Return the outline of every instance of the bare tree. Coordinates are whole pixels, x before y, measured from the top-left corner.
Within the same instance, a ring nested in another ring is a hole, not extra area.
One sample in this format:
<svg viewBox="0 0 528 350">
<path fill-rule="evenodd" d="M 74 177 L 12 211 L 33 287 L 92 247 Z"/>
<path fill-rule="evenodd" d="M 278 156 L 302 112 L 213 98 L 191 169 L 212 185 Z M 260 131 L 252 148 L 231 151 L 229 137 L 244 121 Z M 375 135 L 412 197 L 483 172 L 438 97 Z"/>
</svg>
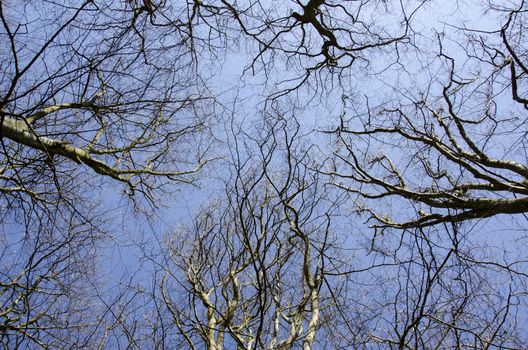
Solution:
<svg viewBox="0 0 528 350">
<path fill-rule="evenodd" d="M 364 244 L 346 246 L 306 244 L 320 260 L 309 267 L 317 266 L 322 277 L 316 293 L 317 305 L 321 306 L 315 342 L 343 348 L 444 349 L 516 349 L 525 347 L 526 340 L 523 329 L 527 290 L 525 254 L 495 247 L 470 229 L 469 220 L 525 213 L 526 169 L 524 118 L 525 102 L 521 91 L 524 82 L 523 5 L 517 9 L 493 8 L 503 18 L 498 30 L 484 33 L 463 28 L 451 39 L 463 42 L 466 49 L 463 59 L 452 53 L 444 32 L 437 35 L 438 50 L 423 70 L 431 79 L 418 78 L 412 88 L 396 87 L 388 101 L 342 97 L 346 108 L 337 128 L 329 132 L 335 136 L 335 152 L 330 158 L 323 150 L 321 158 L 328 160 L 324 168 L 290 151 L 288 137 L 279 145 L 287 150 L 285 160 L 274 164 L 269 142 L 257 143 L 259 167 L 250 171 L 249 163 L 257 157 L 250 151 L 235 151 L 235 180 L 224 197 L 198 216 L 193 226 L 175 235 L 160 269 L 165 272 L 158 297 L 167 307 L 166 324 L 181 334 L 180 341 L 190 347 L 289 348 L 314 346 L 309 330 L 314 317 L 314 299 L 304 304 L 311 292 L 299 301 L 276 287 L 292 281 L 292 286 L 310 292 L 310 280 L 305 273 L 307 250 L 282 234 L 282 219 L 290 231 L 315 242 L 328 242 L 303 225 L 303 210 L 309 208 L 306 218 L 320 211 L 302 201 L 305 197 L 330 198 L 337 194 L 327 189 L 322 193 L 313 193 L 295 185 L 293 202 L 287 198 L 289 180 L 309 169 L 310 177 L 300 176 L 291 184 L 318 183 L 317 173 L 331 176 L 333 186 L 345 191 L 355 203 L 355 213 L 366 214 L 376 231 L 363 230 L 368 238 Z M 310 20 L 310 3 L 304 7 L 304 14 L 294 13 L 292 17 L 304 25 L 330 29 Z M 341 220 L 316 215 L 318 227 Z M 295 314 L 306 333 L 296 335 Z M 319 56 L 329 66 L 334 65 L 322 50 Z M 281 313 L 283 305 L 299 312 Z M 432 54 L 429 47 L 417 53 L 423 56 Z M 264 136 L 274 145 L 276 133 Z M 347 256 L 352 250 L 358 255 L 358 260 Z M 332 41 L 330 33 L 320 33 L 322 37 Z M 291 34 L 289 27 L 277 36 Z M 350 213 L 347 221 L 354 221 L 357 217 Z M 290 59 L 299 53 L 292 50 Z"/>
<path fill-rule="evenodd" d="M 91 216 L 88 222 L 66 205 L 59 205 L 50 210 L 36 206 L 22 208 L 30 211 L 26 217 L 18 217 L 18 211 L 2 217 L 0 280 L 0 346 L 5 349 L 32 348 L 64 348 L 75 345 L 81 347 L 94 347 L 98 339 L 97 334 L 98 315 L 94 311 L 99 309 L 92 288 L 86 288 L 95 275 L 94 261 L 99 241 L 104 233 L 97 227 L 102 226 L 101 217 Z"/>
<path fill-rule="evenodd" d="M 331 223 L 336 202 L 326 195 L 319 176 L 306 166 L 312 164 L 311 151 L 300 147 L 301 137 L 298 126 L 290 126 L 294 121 L 275 120 L 256 139 L 239 133 L 233 151 L 234 173 L 224 195 L 197 215 L 193 226 L 177 232 L 170 239 L 159 294 L 169 313 L 166 324 L 170 324 L 190 348 L 222 349 L 234 347 L 248 349 L 256 348 L 277 349 L 303 348 L 307 349 L 316 348 L 318 330 L 327 325 L 333 302 L 327 289 L 326 272 L 332 269 L 329 262 L 335 241 Z"/>
<path fill-rule="evenodd" d="M 47 348 L 96 347 L 104 331 L 103 316 L 96 313 L 101 299 L 94 290 L 94 259 L 99 253 L 99 241 L 112 228 L 98 203 L 109 182 L 124 184 L 124 189 L 138 207 L 146 203 L 153 207 L 159 206 L 159 197 L 171 184 L 192 183 L 196 172 L 207 162 L 205 155 L 210 142 L 201 142 L 201 135 L 212 123 L 212 101 L 199 74 L 197 50 L 201 41 L 190 33 L 192 19 L 185 3 L 181 8 L 171 7 L 171 18 L 167 18 L 157 2 L 145 1 L 91 1 L 0 1 L 0 66 L 0 214 L 2 219 L 0 274 L 0 341 L 4 348 L 33 347 Z"/>
<path fill-rule="evenodd" d="M 2 4 L 3 41 L 8 50 L 3 51 L 1 59 L 3 64 L 1 109 L 3 150 L 6 166 L 1 169 L 5 182 L 3 193 L 22 192 L 38 197 L 40 191 L 32 189 L 24 177 L 24 167 L 28 162 L 56 172 L 73 163 L 80 164 L 94 172 L 125 183 L 131 193 L 138 191 L 148 196 L 151 189 L 159 187 L 166 180 L 185 182 L 191 181 L 190 175 L 203 165 L 202 149 L 183 149 L 185 143 L 191 142 L 191 135 L 207 125 L 207 110 L 198 110 L 206 98 L 193 69 L 193 58 L 190 48 L 182 42 L 188 37 L 179 27 L 165 27 L 155 22 L 156 14 L 150 1 L 142 5 L 124 2 L 119 4 L 85 1 L 73 6 L 57 3 L 37 9 L 38 5 L 31 2 L 16 7 L 12 4 Z"/>
<path fill-rule="evenodd" d="M 446 225 L 439 229 L 435 227 L 410 231 L 386 230 L 382 238 L 372 243 L 372 238 L 365 234 L 365 256 L 354 261 L 355 263 L 332 272 L 329 277 L 336 278 L 336 274 L 347 280 L 346 288 L 340 290 L 340 312 L 334 315 L 340 322 L 340 326 L 333 328 L 329 338 L 340 348 L 379 349 L 520 349 L 525 348 L 524 316 L 526 308 L 527 275 L 523 255 L 506 248 L 494 247 L 484 241 L 477 243 L 479 232 Z"/>
<path fill-rule="evenodd" d="M 289 3 L 254 1 L 80 1 L 1 1 L 0 71 L 0 344 L 5 348 L 176 348 L 311 349 L 320 347 L 414 349 L 518 349 L 526 346 L 524 328 L 528 291 L 525 252 L 509 249 L 525 242 L 524 220 L 517 235 L 501 247 L 480 234 L 479 220 L 507 217 L 522 220 L 528 210 L 525 114 L 527 107 L 526 12 L 524 0 L 515 5 L 486 3 L 486 14 L 497 19 L 497 28 L 446 27 L 429 42 L 426 33 L 415 33 L 415 20 L 428 1 L 293 1 Z M 202 63 L 218 60 L 230 39 L 242 44 L 250 61 L 246 68 L 273 98 L 262 114 L 243 121 L 244 109 L 234 109 L 230 133 L 223 141 L 228 154 L 209 181 L 225 188 L 193 216 L 193 222 L 173 231 L 159 247 L 141 246 L 143 260 L 104 296 L 95 261 L 113 226 L 98 194 L 120 183 L 138 209 L 145 203 L 155 209 L 180 183 L 195 183 L 195 175 L 210 159 L 211 138 L 205 139 L 214 117 L 216 102 L 207 88 Z M 302 87 L 339 92 L 315 103 L 344 103 L 338 126 L 327 131 L 333 141 L 329 150 L 320 133 L 312 133 L 299 116 L 315 96 Z M 350 87 L 364 83 L 354 73 L 388 82 L 397 67 L 399 74 L 389 96 L 357 97 Z M 365 214 L 372 231 L 360 220 Z M 257 126 L 249 132 L 249 119 Z M 277 106 L 292 104 L 284 111 Z"/>
<path fill-rule="evenodd" d="M 274 349 L 327 347 L 369 349 L 471 348 L 486 349 L 520 349 L 526 342 L 523 327 L 527 288 L 526 261 L 521 253 L 494 246 L 467 227 L 452 223 L 412 230 L 386 230 L 377 237 L 358 223 L 355 229 L 348 229 L 359 216 L 347 215 L 336 188 L 323 186 L 320 166 L 314 161 L 319 153 L 298 148 L 298 140 L 307 140 L 287 130 L 282 124 L 275 124 L 274 129 L 258 138 L 254 150 L 246 135 L 237 135 L 244 147 L 235 148 L 233 181 L 224 194 L 198 214 L 192 226 L 177 230 L 168 241 L 168 250 L 157 261 L 160 290 L 151 294 L 160 310 L 156 330 L 179 334 L 176 338 L 166 335 L 164 346 L 217 349 L 236 347 L 245 349 L 262 348 Z"/>
<path fill-rule="evenodd" d="M 326 131 L 334 137 L 334 154 L 328 159 L 324 173 L 330 176 L 332 184 L 349 195 L 355 212 L 364 215 L 375 232 L 365 241 L 365 268 L 352 267 L 341 274 L 373 283 L 351 288 L 348 307 L 344 309 L 347 328 L 338 333 L 345 346 L 407 349 L 430 348 L 442 349 L 493 348 L 516 349 L 525 347 L 526 341 L 522 330 L 526 305 L 525 253 L 521 247 L 525 247 L 526 191 L 525 117 L 526 103 L 523 94 L 526 49 L 523 44 L 523 27 L 526 11 L 524 1 L 517 5 L 488 6 L 488 11 L 499 19 L 495 30 L 460 27 L 448 32 L 438 33 L 436 56 L 417 69 L 420 75 L 409 75 L 416 82 L 407 89 L 405 83 L 396 84 L 386 100 L 369 97 L 343 96 L 344 111 L 336 128 Z M 420 58 L 428 57 L 430 49 L 420 52 Z M 513 227 L 515 214 L 519 222 Z M 483 235 L 494 230 L 495 235 Z"/>
<path fill-rule="evenodd" d="M 400 49 L 413 42 L 412 21 L 415 14 L 426 1 L 411 1 L 407 2 L 370 0 L 364 1 L 326 1 L 322 0 L 292 1 L 222 1 L 196 1 L 192 12 L 209 26 L 209 31 L 218 36 L 236 38 L 247 44 L 251 60 L 244 72 L 264 77 L 264 84 L 270 88 L 271 97 L 275 99 L 295 91 L 306 85 L 317 91 L 328 90 L 348 79 L 358 70 L 368 67 L 373 56 L 381 55 L 386 58 L 383 63 L 385 68 L 398 64 Z"/>
<path fill-rule="evenodd" d="M 401 228 L 422 227 L 448 222 L 458 222 L 504 214 L 525 214 L 528 209 L 526 195 L 528 170 L 526 166 L 524 118 L 526 103 L 524 92 L 526 70 L 523 26 L 526 22 L 524 4 L 517 8 L 501 9 L 503 21 L 498 30 L 487 33 L 464 29 L 467 50 L 463 59 L 450 57 L 448 48 L 444 47 L 442 35 L 438 36 L 437 62 L 443 66 L 445 73 L 433 74 L 429 83 L 423 87 L 413 86 L 418 93 L 408 90 L 395 91 L 391 101 L 373 106 L 368 102 L 347 109 L 352 115 L 342 117 L 340 125 L 332 132 L 337 139 L 335 170 L 328 171 L 334 178 L 337 186 L 358 196 L 357 203 L 360 211 L 368 213 L 378 228 L 389 227 Z M 388 200 L 393 197 L 405 198 L 414 208 L 395 218 L 370 208 L 370 200 Z"/>
</svg>

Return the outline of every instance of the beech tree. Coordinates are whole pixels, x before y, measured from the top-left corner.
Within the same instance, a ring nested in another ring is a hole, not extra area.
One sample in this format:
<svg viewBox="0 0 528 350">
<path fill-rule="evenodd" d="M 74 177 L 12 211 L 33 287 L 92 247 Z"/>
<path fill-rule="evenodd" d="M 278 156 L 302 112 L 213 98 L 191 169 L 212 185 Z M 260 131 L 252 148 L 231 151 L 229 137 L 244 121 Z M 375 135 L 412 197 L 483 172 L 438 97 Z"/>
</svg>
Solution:
<svg viewBox="0 0 528 350">
<path fill-rule="evenodd" d="M 87 168 L 91 171 L 124 183 L 130 193 L 137 191 L 149 196 L 151 188 L 160 186 L 165 180 L 191 182 L 190 176 L 204 163 L 199 149 L 189 154 L 182 149 L 193 133 L 206 126 L 206 110 L 198 119 L 196 111 L 207 98 L 197 81 L 196 72 L 193 66 L 192 48 L 184 44 L 188 35 L 178 27 L 167 27 L 157 22 L 152 3 L 137 4 L 133 2 L 110 3 L 86 1 L 70 7 L 65 4 L 48 4 L 41 9 L 36 3 L 29 2 L 19 7 L 8 3 L 2 5 L 3 40 L 7 49 L 2 52 L 2 99 L 1 103 L 3 152 L 8 164 L 3 170 L 5 180 L 4 193 L 25 192 L 38 199 L 39 191 L 29 186 L 30 179 L 23 179 L 27 163 L 38 164 L 45 170 L 60 171 L 63 163 L 83 165 L 73 168 Z"/>
<path fill-rule="evenodd" d="M 296 348 L 421 349 L 520 349 L 526 345 L 525 322 L 528 290 L 525 254 L 528 170 L 526 164 L 527 54 L 525 31 L 527 9 L 524 1 L 458 2 L 370 0 L 243 1 L 97 0 L 41 1 L 0 1 L 0 160 L 0 344 L 5 348 L 189 348 L 292 349 Z M 137 212 L 167 213 L 159 208 L 184 200 L 171 195 L 188 184 L 214 188 L 203 205 L 186 221 L 182 213 L 168 214 L 179 221 L 162 239 L 155 226 L 120 227 L 110 209 L 121 191 Z M 127 230 L 149 231 L 151 239 L 136 244 L 144 257 L 126 262 L 134 273 L 121 279 L 101 275 L 103 242 L 111 244 Z M 242 82 L 226 81 L 229 69 L 241 64 Z M 112 287 L 103 291 L 102 279 L 111 280 Z M 199 181 L 202 169 L 212 170 Z"/>
<path fill-rule="evenodd" d="M 328 172 L 335 178 L 336 186 L 367 200 L 382 200 L 389 197 L 401 197 L 412 203 L 414 210 L 396 218 L 371 208 L 365 201 L 357 200 L 358 209 L 372 218 L 374 227 L 411 228 L 490 217 L 501 214 L 522 214 L 527 212 L 527 173 L 525 150 L 524 114 L 527 107 L 525 95 L 526 53 L 523 27 L 526 22 L 524 1 L 519 6 L 501 7 L 498 17 L 501 22 L 494 26 L 495 30 L 486 32 L 462 28 L 465 51 L 462 58 L 454 58 L 444 44 L 444 36 L 439 34 L 437 42 L 438 52 L 434 69 L 441 67 L 440 71 L 430 72 L 431 80 L 424 85 L 395 92 L 390 101 L 371 106 L 369 101 L 349 109 L 351 116 L 343 115 L 338 127 L 332 131 L 339 143 L 336 152 L 335 171 Z"/>
<path fill-rule="evenodd" d="M 163 277 L 161 278 L 159 295 L 169 314 L 164 323 L 180 335 L 182 347 L 217 349 L 234 347 L 248 349 L 252 348 L 283 349 L 300 348 L 309 349 L 316 348 L 318 331 L 332 322 L 331 312 L 333 304 L 326 273 L 334 268 L 330 263 L 336 240 L 332 221 L 337 202 L 326 195 L 319 175 L 307 168 L 314 165 L 310 149 L 302 149 L 298 123 L 280 119 L 268 123 L 256 138 L 245 139 L 240 129 L 233 144 L 233 172 L 224 194 L 196 216 L 193 226 L 184 229 L 169 239 Z"/>
<path fill-rule="evenodd" d="M 75 2 L 3 1 L 0 5 L 1 30 L 0 77 L 0 214 L 2 218 L 0 277 L 0 343 L 6 348 L 31 347 L 96 347 L 90 339 L 100 340 L 95 328 L 100 322 L 93 312 L 98 301 L 92 289 L 93 258 L 98 255 L 99 243 L 109 227 L 97 199 L 109 182 L 124 184 L 124 190 L 138 207 L 159 206 L 158 197 L 173 184 L 194 182 L 193 176 L 207 161 L 205 154 L 209 144 L 200 142 L 200 137 L 213 121 L 210 108 L 212 101 L 205 91 L 196 66 L 198 39 L 189 44 L 189 19 L 185 3 L 181 9 L 173 8 L 173 19 L 181 19 L 179 25 L 157 13 L 152 2 L 120 1 L 79 1 Z"/>
<path fill-rule="evenodd" d="M 226 48 L 229 40 L 245 45 L 248 49 L 245 55 L 249 61 L 244 68 L 244 74 L 248 77 L 253 76 L 262 77 L 261 83 L 267 87 L 266 92 L 267 97 L 274 100 L 289 94 L 294 94 L 305 87 L 312 92 L 323 91 L 332 86 L 338 86 L 344 81 L 352 77 L 356 69 L 368 69 L 375 56 L 382 56 L 386 59 L 382 64 L 384 68 L 399 64 L 399 52 L 412 43 L 414 37 L 412 27 L 413 17 L 427 1 L 387 1 L 383 0 L 349 1 L 344 2 L 319 0 L 299 1 L 260 1 L 256 0 L 238 1 L 194 1 L 189 9 L 190 17 L 202 26 L 192 26 L 193 37 L 215 38 L 213 49 Z M 170 9 L 170 2 L 161 1 L 158 10 Z M 312 99 L 306 94 L 306 100 Z"/>
</svg>

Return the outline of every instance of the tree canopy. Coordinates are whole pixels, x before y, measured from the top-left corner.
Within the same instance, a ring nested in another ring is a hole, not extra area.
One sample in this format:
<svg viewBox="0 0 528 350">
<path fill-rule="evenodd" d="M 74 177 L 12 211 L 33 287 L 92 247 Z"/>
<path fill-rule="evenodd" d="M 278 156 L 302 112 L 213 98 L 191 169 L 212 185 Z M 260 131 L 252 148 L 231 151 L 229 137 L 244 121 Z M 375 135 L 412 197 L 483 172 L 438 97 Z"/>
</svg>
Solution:
<svg viewBox="0 0 528 350">
<path fill-rule="evenodd" d="M 527 6 L 524 1 L 350 0 L 237 1 L 101 0 L 12 1 L 0 1 L 0 278 L 0 343 L 3 348 L 174 349 L 294 349 L 343 348 L 366 349 L 519 349 L 527 347 L 528 277 L 527 255 L 528 169 L 526 117 L 528 102 Z"/>
</svg>

